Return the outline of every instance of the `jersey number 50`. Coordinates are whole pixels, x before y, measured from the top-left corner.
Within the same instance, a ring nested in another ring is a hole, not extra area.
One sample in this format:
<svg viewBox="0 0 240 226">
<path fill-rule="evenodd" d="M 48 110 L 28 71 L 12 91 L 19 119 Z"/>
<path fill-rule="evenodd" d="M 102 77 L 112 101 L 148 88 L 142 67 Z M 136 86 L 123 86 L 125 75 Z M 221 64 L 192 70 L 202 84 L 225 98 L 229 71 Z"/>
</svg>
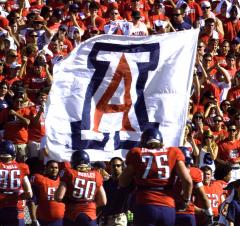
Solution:
<svg viewBox="0 0 240 226">
<path fill-rule="evenodd" d="M 84 179 L 76 178 L 75 181 L 74 186 L 73 197 L 79 199 L 92 200 L 94 197 L 95 192 L 96 188 L 96 182 L 94 181 L 87 181 Z"/>
<path fill-rule="evenodd" d="M 155 162 L 157 167 L 158 179 L 168 179 L 170 176 L 170 171 L 169 166 L 165 163 L 168 162 L 168 158 L 167 155 L 154 156 L 150 156 L 146 155 L 147 156 L 142 156 L 142 162 L 147 162 L 147 167 L 146 165 L 145 171 L 142 177 L 144 179 L 146 179 L 148 176 L 151 169 L 153 170 L 152 167 L 153 162 Z"/>
</svg>

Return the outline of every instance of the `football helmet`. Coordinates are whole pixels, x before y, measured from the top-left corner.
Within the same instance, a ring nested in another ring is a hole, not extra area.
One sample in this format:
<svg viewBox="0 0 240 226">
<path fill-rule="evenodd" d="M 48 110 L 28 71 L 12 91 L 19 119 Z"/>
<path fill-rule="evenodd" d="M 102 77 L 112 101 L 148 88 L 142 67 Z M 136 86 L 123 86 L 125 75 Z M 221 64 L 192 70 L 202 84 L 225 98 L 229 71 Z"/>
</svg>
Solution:
<svg viewBox="0 0 240 226">
<path fill-rule="evenodd" d="M 73 168 L 76 168 L 76 166 L 81 165 L 89 166 L 88 165 L 90 164 L 90 160 L 89 156 L 87 152 L 83 150 L 78 150 L 74 152 L 73 153 L 71 157 L 71 164 Z"/>
<path fill-rule="evenodd" d="M 185 164 L 186 166 L 190 166 L 193 165 L 194 161 L 193 163 L 193 160 L 191 152 L 188 147 L 180 146 L 179 149 L 181 150 L 185 157 Z"/>
<path fill-rule="evenodd" d="M 141 136 L 141 145 L 142 147 L 151 148 L 158 148 L 162 146 L 163 144 L 163 140 L 161 132 L 156 128 L 149 128 L 145 130 L 144 130 Z"/>
<path fill-rule="evenodd" d="M 0 157 L 14 157 L 16 156 L 16 152 L 14 144 L 10 141 L 9 140 L 5 140 L 5 141 L 0 142 Z"/>
</svg>

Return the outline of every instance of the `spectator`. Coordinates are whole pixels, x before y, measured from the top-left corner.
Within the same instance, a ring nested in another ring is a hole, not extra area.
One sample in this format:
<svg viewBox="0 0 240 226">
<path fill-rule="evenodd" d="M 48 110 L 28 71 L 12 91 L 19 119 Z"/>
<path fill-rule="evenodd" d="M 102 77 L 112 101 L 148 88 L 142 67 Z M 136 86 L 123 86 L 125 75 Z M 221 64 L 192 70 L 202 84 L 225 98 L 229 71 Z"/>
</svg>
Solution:
<svg viewBox="0 0 240 226">
<path fill-rule="evenodd" d="M 104 33 L 106 34 L 110 34 L 123 35 L 128 33 L 129 25 L 127 21 L 122 20 L 122 19 L 118 11 L 118 9 L 113 8 L 110 12 L 110 22 L 105 25 L 104 26 Z"/>
<path fill-rule="evenodd" d="M 202 141 L 201 139 L 201 144 L 198 145 L 199 151 L 198 161 L 197 161 L 199 168 L 206 166 L 206 165 L 211 168 L 211 169 L 213 173 L 215 169 L 215 165 L 214 161 L 217 157 L 218 153 L 218 147 L 215 141 L 214 142 L 214 137 L 210 129 L 204 131 Z"/>
<path fill-rule="evenodd" d="M 223 119 L 221 115 L 216 115 L 213 119 L 213 124 L 211 128 L 214 138 L 215 142 L 218 143 L 223 140 L 228 136 L 225 126 L 223 122 Z"/>
<path fill-rule="evenodd" d="M 221 43 L 220 44 L 218 51 L 218 55 L 216 56 L 214 56 L 214 60 L 220 64 L 222 66 L 226 66 L 227 62 L 226 64 L 226 57 L 228 54 L 230 50 L 230 43 L 226 40 L 225 40 Z"/>
<path fill-rule="evenodd" d="M 201 3 L 201 7 L 203 14 L 199 22 L 200 23 L 200 27 L 204 27 L 205 23 L 205 20 L 209 18 L 213 18 L 215 21 L 215 25 L 217 33 L 218 32 L 223 36 L 224 36 L 224 32 L 223 25 L 220 19 L 219 20 L 211 10 L 211 3 L 208 1 L 202 1 Z"/>
<path fill-rule="evenodd" d="M 73 48 L 79 45 L 82 41 L 82 35 L 81 30 L 77 27 L 73 26 L 69 32 L 68 38 L 69 36 L 70 40 L 72 43 Z"/>
<path fill-rule="evenodd" d="M 220 105 L 220 108 L 223 114 L 223 120 L 226 125 L 227 125 L 227 124 L 230 120 L 228 111 L 231 107 L 231 103 L 227 100 L 223 100 Z"/>
<path fill-rule="evenodd" d="M 70 53 L 73 49 L 72 43 L 71 42 L 68 38 L 68 27 L 65 25 L 60 25 L 59 30 L 58 28 L 57 36 L 59 40 L 63 42 L 63 48 L 62 52 L 66 55 Z"/>
<path fill-rule="evenodd" d="M 16 157 L 17 161 L 21 162 L 25 162 L 28 156 L 27 149 L 28 136 L 28 132 L 27 128 L 30 123 L 29 117 L 30 113 L 30 112 L 29 108 L 23 107 L 23 102 L 24 102 L 23 98 L 19 97 L 15 97 L 13 101 L 13 106 L 9 109 L 8 113 L 9 113 L 7 121 L 5 122 L 4 131 L 4 139 L 12 141 L 15 146 L 16 150 Z"/>
<path fill-rule="evenodd" d="M 223 41 L 223 37 L 221 33 L 217 32 L 215 25 L 215 20 L 213 18 L 209 18 L 205 20 L 205 24 L 199 35 L 199 39 L 205 43 L 207 45 L 209 40 L 212 38 L 215 39 L 219 39 L 220 43 L 221 42 Z"/>
<path fill-rule="evenodd" d="M 129 22 L 129 34 L 127 35 L 134 36 L 147 36 L 148 34 L 147 26 L 142 22 L 140 20 L 141 16 L 139 11 L 132 11 L 132 22 Z"/>
<path fill-rule="evenodd" d="M 133 189 L 133 185 L 131 185 L 125 188 L 119 188 L 118 184 L 119 180 L 119 176 L 120 176 L 124 168 L 124 163 L 122 159 L 118 157 L 115 157 L 110 160 L 110 165 L 111 177 L 106 181 L 105 181 L 103 185 L 106 192 L 107 200 L 108 200 L 107 205 L 102 208 L 102 211 L 100 219 L 100 226 L 105 226 L 116 225 L 127 226 L 127 218 L 126 213 L 128 209 L 128 206 L 129 194 Z"/>
<path fill-rule="evenodd" d="M 96 30 L 98 35 L 99 34 L 102 33 L 104 29 L 105 21 L 102 17 L 98 16 L 98 12 L 99 8 L 98 4 L 94 2 L 92 2 L 89 7 L 90 12 L 90 16 L 87 17 L 84 23 L 88 33 L 91 33 L 92 30 Z"/>
<path fill-rule="evenodd" d="M 186 30 L 191 29 L 192 27 L 189 23 L 185 22 L 183 18 L 183 13 L 181 9 L 177 8 L 175 8 L 174 10 L 173 8 L 172 20 L 171 20 L 173 28 L 177 31 Z"/>
<path fill-rule="evenodd" d="M 237 129 L 235 125 L 234 124 L 230 124 L 228 127 L 228 132 L 229 134 L 227 138 L 222 141 L 218 144 L 219 148 L 219 152 L 218 156 L 216 160 L 221 164 L 231 164 L 233 169 L 232 172 L 231 181 L 233 181 L 237 179 L 239 179 L 240 167 L 239 168 L 240 156 L 240 141 L 238 140 L 237 139 Z"/>
<path fill-rule="evenodd" d="M 225 39 L 229 41 L 230 43 L 237 35 L 237 34 L 240 30 L 240 23 L 238 15 L 239 15 L 239 9 L 236 5 L 232 5 L 230 12 L 230 18 L 229 18 L 224 21 L 224 25 Z"/>
<path fill-rule="evenodd" d="M 28 149 L 29 157 L 40 157 L 40 142 L 42 137 L 45 136 L 45 121 L 43 117 L 45 105 L 47 97 L 47 95 L 43 92 L 39 92 L 37 98 L 36 103 L 37 104 L 31 107 L 30 125 L 29 123 L 28 134 L 29 134 L 27 147 Z"/>
<path fill-rule="evenodd" d="M 165 7 L 161 0 L 157 0 L 154 2 L 153 9 L 153 14 L 149 16 L 151 28 L 153 34 L 170 32 L 171 31 L 175 31 L 175 30 L 172 25 L 167 16 L 165 16 Z"/>
</svg>

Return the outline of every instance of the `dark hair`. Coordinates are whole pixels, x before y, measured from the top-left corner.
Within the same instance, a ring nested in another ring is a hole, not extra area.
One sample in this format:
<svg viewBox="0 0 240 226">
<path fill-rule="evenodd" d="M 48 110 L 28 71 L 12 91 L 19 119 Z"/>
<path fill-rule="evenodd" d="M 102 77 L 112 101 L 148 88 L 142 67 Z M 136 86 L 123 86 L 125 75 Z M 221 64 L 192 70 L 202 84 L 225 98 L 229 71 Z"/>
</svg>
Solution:
<svg viewBox="0 0 240 226">
<path fill-rule="evenodd" d="M 227 53 L 226 59 L 231 59 L 232 58 L 236 59 L 236 55 L 233 53 L 229 53 L 228 55 Z"/>
<path fill-rule="evenodd" d="M 32 175 L 38 173 L 42 173 L 43 169 L 43 165 L 41 161 L 40 161 L 38 157 L 30 157 L 32 158 L 28 158 L 26 161 L 26 163 L 29 167 L 30 173 Z"/>
<path fill-rule="evenodd" d="M 46 166 L 47 168 L 50 164 L 55 163 L 60 164 L 55 160 L 49 160 L 50 161 L 47 161 Z"/>
<path fill-rule="evenodd" d="M 122 158 L 118 157 L 113 157 L 112 159 L 111 157 L 110 163 L 109 161 L 110 165 L 111 165 L 113 161 L 117 160 L 121 161 L 122 167 L 124 166 L 124 160 Z"/>
<path fill-rule="evenodd" d="M 205 21 L 205 26 L 206 24 L 215 23 L 215 20 L 212 18 L 207 18 Z"/>
<path fill-rule="evenodd" d="M 44 56 L 40 55 L 38 55 L 35 60 L 34 62 L 34 66 L 45 66 L 46 65 L 46 61 Z"/>
<path fill-rule="evenodd" d="M 47 15 L 50 11 L 51 7 L 46 5 L 42 7 L 40 14 L 40 16 L 44 17 L 48 16 Z"/>
<path fill-rule="evenodd" d="M 227 101 L 230 105 L 231 107 L 231 105 L 230 101 L 227 100 L 223 100 L 220 104 L 220 108 L 223 112 L 223 106 Z"/>
<path fill-rule="evenodd" d="M 0 82 L 0 87 L 4 86 L 5 84 L 9 90 L 9 84 L 5 81 L 4 80 Z"/>
<path fill-rule="evenodd" d="M 223 180 L 225 176 L 226 176 L 230 173 L 228 172 L 231 172 L 232 168 L 230 164 L 223 164 L 218 166 L 217 166 L 214 173 L 214 178 L 217 180 Z"/>
<path fill-rule="evenodd" d="M 16 22 L 16 18 L 15 18 L 17 14 L 20 14 L 16 11 L 10 11 L 7 17 L 6 17 L 11 24 L 15 22 Z"/>
<path fill-rule="evenodd" d="M 92 10 L 96 9 L 97 11 L 99 9 L 99 5 L 95 2 L 91 2 L 89 6 L 89 9 Z"/>
<path fill-rule="evenodd" d="M 206 165 L 200 168 L 202 172 L 203 171 L 204 172 L 209 171 L 213 172 L 212 168 L 210 166 Z"/>
</svg>

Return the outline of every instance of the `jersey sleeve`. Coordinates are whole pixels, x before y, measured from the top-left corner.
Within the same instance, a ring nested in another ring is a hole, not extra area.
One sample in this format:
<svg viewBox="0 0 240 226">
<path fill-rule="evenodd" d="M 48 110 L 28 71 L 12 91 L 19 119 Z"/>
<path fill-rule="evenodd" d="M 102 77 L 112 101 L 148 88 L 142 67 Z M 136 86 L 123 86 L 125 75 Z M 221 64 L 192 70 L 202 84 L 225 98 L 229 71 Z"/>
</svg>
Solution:
<svg viewBox="0 0 240 226">
<path fill-rule="evenodd" d="M 203 186 L 202 179 L 203 181 L 202 174 L 202 173 L 200 169 L 193 167 L 191 167 L 190 170 L 190 174 L 195 188 L 197 188 Z"/>
<path fill-rule="evenodd" d="M 139 164 L 141 162 L 140 155 L 141 149 L 139 148 L 135 148 L 131 149 L 128 153 L 126 157 L 126 165 L 134 165 L 134 166 Z"/>
<path fill-rule="evenodd" d="M 31 178 L 31 182 L 33 193 L 32 201 L 33 201 L 37 206 L 40 195 L 40 191 L 39 187 L 40 187 L 39 185 L 43 179 L 43 176 L 39 174 L 34 174 Z"/>
<path fill-rule="evenodd" d="M 38 174 L 34 174 L 31 178 L 31 183 L 33 186 L 37 186 L 42 179 L 42 175 Z"/>
<path fill-rule="evenodd" d="M 100 188 L 103 184 L 103 178 L 101 174 L 99 172 L 95 171 L 96 175 L 96 184 L 97 188 Z"/>
<path fill-rule="evenodd" d="M 71 177 L 72 179 L 71 169 L 69 168 L 67 168 L 63 171 L 65 172 L 62 172 L 61 176 L 60 174 L 60 179 L 61 181 L 66 183 L 67 184 L 70 180 Z"/>
<path fill-rule="evenodd" d="M 176 161 L 185 161 L 185 158 L 182 152 L 179 148 L 175 147 L 170 147 L 169 149 L 171 152 L 173 156 L 175 156 Z"/>
<path fill-rule="evenodd" d="M 23 175 L 26 176 L 30 175 L 30 171 L 28 165 L 23 163 L 22 163 L 18 165 L 20 166 L 19 167 Z"/>
</svg>

